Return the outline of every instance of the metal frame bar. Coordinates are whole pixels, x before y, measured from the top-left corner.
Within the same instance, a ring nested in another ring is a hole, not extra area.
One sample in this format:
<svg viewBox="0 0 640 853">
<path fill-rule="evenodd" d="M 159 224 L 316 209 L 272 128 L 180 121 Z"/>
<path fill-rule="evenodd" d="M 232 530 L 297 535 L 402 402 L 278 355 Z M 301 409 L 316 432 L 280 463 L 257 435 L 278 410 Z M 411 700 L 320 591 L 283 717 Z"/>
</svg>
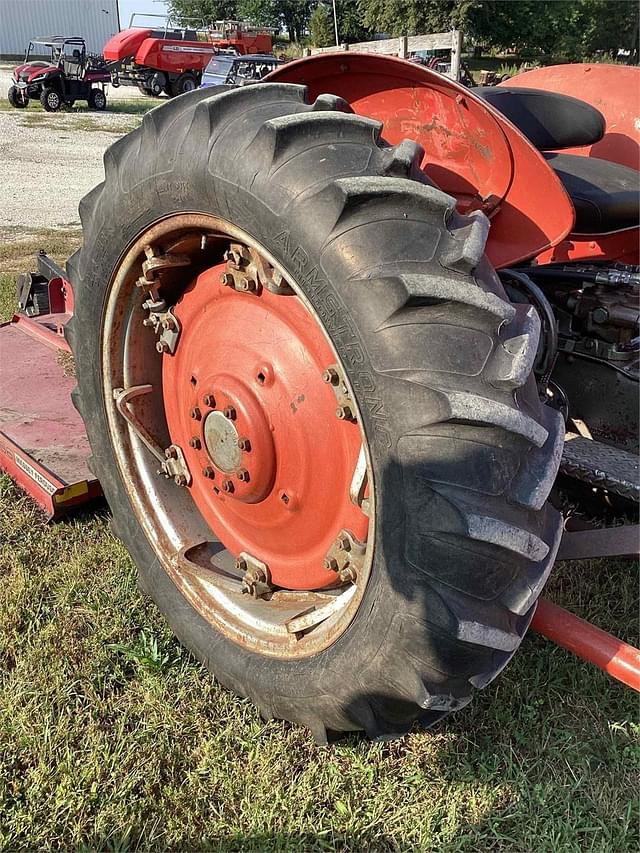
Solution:
<svg viewBox="0 0 640 853">
<path fill-rule="evenodd" d="M 531 626 L 538 633 L 584 660 L 597 666 L 615 679 L 640 692 L 640 650 L 544 598 L 540 598 Z M 557 556 L 557 561 L 618 556 L 637 556 L 640 549 L 640 525 L 626 525 L 618 527 L 593 529 L 565 532 Z"/>
<path fill-rule="evenodd" d="M 606 672 L 612 677 L 640 693 L 640 651 L 583 619 L 543 598 L 539 601 L 531 626 L 537 632 L 586 661 L 593 664 Z"/>
</svg>

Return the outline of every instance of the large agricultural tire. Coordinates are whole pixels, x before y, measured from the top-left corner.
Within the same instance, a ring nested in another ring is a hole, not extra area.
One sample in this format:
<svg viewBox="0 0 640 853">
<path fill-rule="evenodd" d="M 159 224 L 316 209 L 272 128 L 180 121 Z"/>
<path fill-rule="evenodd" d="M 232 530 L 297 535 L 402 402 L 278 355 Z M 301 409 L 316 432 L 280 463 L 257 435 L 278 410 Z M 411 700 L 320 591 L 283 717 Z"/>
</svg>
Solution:
<svg viewBox="0 0 640 853">
<path fill-rule="evenodd" d="M 382 140 L 380 123 L 348 113 L 340 99 L 323 95 L 309 106 L 304 87 L 274 83 L 221 92 L 200 90 L 147 113 L 140 128 L 114 144 L 105 154 L 105 180 L 80 203 L 85 245 L 67 264 L 75 295 L 75 316 L 66 329 L 76 358 L 78 388 L 74 399 L 86 423 L 93 453 L 92 464 L 113 512 L 114 528 L 137 562 L 141 586 L 153 598 L 182 642 L 229 688 L 252 700 L 266 717 L 282 718 L 309 726 L 320 739 L 326 731 L 365 730 L 370 737 L 400 736 L 417 721 L 428 726 L 469 701 L 474 688 L 484 688 L 511 659 L 528 627 L 560 539 L 560 518 L 546 500 L 558 468 L 564 431 L 561 415 L 541 404 L 531 370 L 538 344 L 539 321 L 532 307 L 511 304 L 483 253 L 488 224 L 482 215 L 458 216 L 452 199 L 429 184 L 418 167 L 423 152 L 411 141 L 391 147 Z M 323 650 L 294 660 L 260 653 L 230 639 L 191 605 L 164 569 L 137 516 L 115 454 L 106 408 L 111 405 L 103 380 L 101 340 L 110 283 L 127 248 L 164 218 L 187 211 L 215 215 L 243 229 L 263 246 L 300 287 L 325 329 L 352 385 L 371 457 L 376 509 L 372 567 L 361 602 L 348 628 Z"/>
</svg>

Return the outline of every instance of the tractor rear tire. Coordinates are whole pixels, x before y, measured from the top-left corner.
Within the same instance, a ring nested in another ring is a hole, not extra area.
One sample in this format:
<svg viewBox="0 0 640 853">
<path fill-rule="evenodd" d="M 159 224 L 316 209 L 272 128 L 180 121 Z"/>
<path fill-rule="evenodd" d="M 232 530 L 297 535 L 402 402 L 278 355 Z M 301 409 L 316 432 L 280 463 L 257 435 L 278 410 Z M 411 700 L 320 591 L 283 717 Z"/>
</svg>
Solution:
<svg viewBox="0 0 640 853">
<path fill-rule="evenodd" d="M 382 138 L 380 123 L 349 113 L 341 99 L 324 95 L 309 106 L 304 87 L 270 82 L 223 92 L 200 90 L 147 113 L 140 128 L 117 142 L 105 154 L 105 179 L 79 205 L 85 244 L 67 263 L 77 310 L 66 330 L 75 355 L 78 385 L 74 400 L 86 423 L 93 453 L 92 464 L 113 512 L 114 528 L 138 564 L 141 587 L 152 597 L 182 642 L 230 689 L 252 700 L 265 716 L 307 725 L 321 741 L 327 731 L 365 730 L 374 739 L 401 736 L 416 723 L 429 726 L 470 701 L 473 689 L 487 686 L 511 659 L 528 627 L 555 556 L 561 534 L 560 515 L 546 502 L 558 468 L 564 434 L 562 417 L 540 401 L 532 372 L 541 326 L 533 307 L 512 304 L 483 253 L 489 224 L 482 214 L 458 215 L 453 199 L 431 185 L 419 168 L 423 151 L 410 140 L 390 147 Z M 300 285 L 343 364 L 354 391 L 370 450 L 375 492 L 375 544 L 370 576 L 354 620 L 331 645 L 308 657 L 287 659 L 264 655 L 228 638 L 189 603 L 163 568 L 135 513 L 115 456 L 105 406 L 101 344 L 109 285 L 125 251 L 158 220 L 187 211 L 215 215 L 250 233 Z"/>
<path fill-rule="evenodd" d="M 24 99 L 20 96 L 20 92 L 16 86 L 11 86 L 8 91 L 8 100 L 12 107 L 20 109 L 28 107 L 29 100 L 28 96 L 25 96 Z"/>
<path fill-rule="evenodd" d="M 54 89 L 46 86 L 43 90 L 40 96 L 40 102 L 45 111 L 50 112 L 55 112 L 60 110 L 63 104 L 63 100 L 60 94 Z"/>
</svg>

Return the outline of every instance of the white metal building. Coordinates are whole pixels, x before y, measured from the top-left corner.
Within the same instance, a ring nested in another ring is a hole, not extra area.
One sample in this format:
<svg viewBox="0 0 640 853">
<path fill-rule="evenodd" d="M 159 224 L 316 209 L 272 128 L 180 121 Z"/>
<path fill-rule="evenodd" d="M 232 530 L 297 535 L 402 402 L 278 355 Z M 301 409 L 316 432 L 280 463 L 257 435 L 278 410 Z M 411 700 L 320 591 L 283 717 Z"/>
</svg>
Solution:
<svg viewBox="0 0 640 853">
<path fill-rule="evenodd" d="M 13 58 L 23 56 L 31 39 L 38 36 L 49 36 L 56 35 L 84 37 L 87 44 L 87 51 L 94 53 L 101 53 L 105 42 L 120 30 L 118 6 L 117 0 L 0 0 L 0 58 Z"/>
</svg>

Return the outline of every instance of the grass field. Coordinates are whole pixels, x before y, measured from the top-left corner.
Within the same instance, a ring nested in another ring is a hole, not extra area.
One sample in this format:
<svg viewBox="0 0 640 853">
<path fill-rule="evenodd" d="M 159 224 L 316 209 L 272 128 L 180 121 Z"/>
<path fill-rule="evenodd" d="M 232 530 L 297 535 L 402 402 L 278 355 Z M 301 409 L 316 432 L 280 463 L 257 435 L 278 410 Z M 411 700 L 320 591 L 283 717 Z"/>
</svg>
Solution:
<svg viewBox="0 0 640 853">
<path fill-rule="evenodd" d="M 638 775 L 640 756 L 637 696 L 535 635 L 528 636 L 513 663 L 473 704 L 431 732 L 418 732 L 400 741 L 381 745 L 351 735 L 326 748 L 317 748 L 307 731 L 281 722 L 263 722 L 252 705 L 230 694 L 173 638 L 158 610 L 137 591 L 135 569 L 124 548 L 110 533 L 107 512 L 88 513 L 49 527 L 30 501 L 0 477 L 0 850 L 181 850 L 304 851 L 349 850 L 577 852 L 638 850 Z M 637 642 L 637 575 L 630 563 L 589 561 L 557 567 L 546 594 L 629 641 Z M 5 319 L 12 309 L 13 271 L 29 267 L 27 253 L 48 243 L 59 258 L 79 244 L 78 232 L 4 234 L 0 255 L 0 309 Z"/>
</svg>

